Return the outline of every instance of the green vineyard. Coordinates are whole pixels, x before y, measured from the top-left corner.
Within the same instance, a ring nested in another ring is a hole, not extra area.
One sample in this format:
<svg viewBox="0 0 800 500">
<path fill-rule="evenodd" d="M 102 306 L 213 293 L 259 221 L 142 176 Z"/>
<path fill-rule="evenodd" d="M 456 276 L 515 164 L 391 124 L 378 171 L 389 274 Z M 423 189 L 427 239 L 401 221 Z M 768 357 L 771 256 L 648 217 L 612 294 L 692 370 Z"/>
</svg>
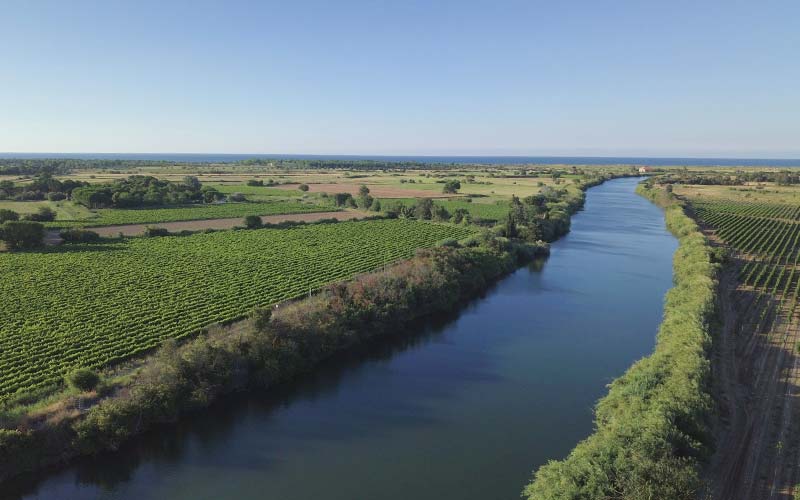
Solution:
<svg viewBox="0 0 800 500">
<path fill-rule="evenodd" d="M 58 384 L 64 374 L 78 366 L 98 368 L 157 346 L 165 339 L 185 337 L 210 324 L 240 318 L 253 309 L 303 295 L 332 282 L 381 267 L 385 263 L 412 256 L 417 248 L 433 246 L 445 239 L 462 239 L 475 234 L 472 228 L 407 220 L 379 220 L 248 231 L 229 231 L 180 237 L 138 238 L 102 245 L 76 245 L 28 253 L 0 253 L 0 294 L 3 303 L 0 312 L 0 402 L 15 393 Z"/>
<path fill-rule="evenodd" d="M 100 209 L 96 211 L 97 217 L 92 219 L 69 221 L 59 220 L 45 224 L 51 227 L 96 227 L 113 225 L 136 224 L 150 224 L 179 221 L 230 218 L 243 217 L 249 215 L 258 215 L 262 216 L 284 214 L 321 212 L 336 210 L 333 206 L 329 206 L 295 201 L 268 201 L 270 202 L 233 203 L 206 205 L 195 205 L 165 208 L 143 209 Z"/>
<path fill-rule="evenodd" d="M 755 305 L 769 303 L 762 316 L 769 317 L 768 312 L 780 310 L 791 319 L 797 309 L 800 290 L 800 206 L 764 203 L 757 203 L 722 200 L 716 201 L 694 200 L 692 204 L 699 220 L 716 230 L 716 235 L 729 246 L 742 261 L 738 276 L 740 284 L 756 292 Z"/>
</svg>

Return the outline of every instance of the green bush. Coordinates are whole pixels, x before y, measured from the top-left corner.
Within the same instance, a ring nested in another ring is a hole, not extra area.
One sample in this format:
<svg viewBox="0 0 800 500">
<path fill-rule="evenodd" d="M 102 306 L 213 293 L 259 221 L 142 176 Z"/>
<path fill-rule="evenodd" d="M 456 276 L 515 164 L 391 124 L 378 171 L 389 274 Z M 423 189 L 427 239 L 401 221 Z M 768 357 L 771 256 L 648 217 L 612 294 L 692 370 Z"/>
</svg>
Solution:
<svg viewBox="0 0 800 500">
<path fill-rule="evenodd" d="M 8 221 L 18 221 L 20 217 L 18 213 L 12 210 L 6 209 L 0 209 L 0 225 Z"/>
<path fill-rule="evenodd" d="M 101 240 L 99 234 L 93 231 L 80 229 L 69 229 L 60 232 L 60 236 L 65 243 L 95 243 Z"/>
<path fill-rule="evenodd" d="M 263 227 L 263 222 L 260 216 L 256 215 L 249 215 L 244 218 L 244 224 L 246 228 L 251 229 L 257 229 Z"/>
<path fill-rule="evenodd" d="M 98 374 L 87 368 L 80 368 L 73 371 L 66 376 L 66 381 L 69 386 L 85 392 L 94 390 L 100 382 L 100 378 Z"/>
<path fill-rule="evenodd" d="M 144 235 L 147 237 L 159 237 L 168 236 L 171 234 L 168 229 L 160 227 L 156 227 L 148 226 L 145 230 Z"/>
<path fill-rule="evenodd" d="M 0 228 L 0 239 L 4 240 L 7 246 L 10 250 L 35 248 L 43 245 L 45 232 L 44 227 L 41 223 L 29 221 L 6 221 Z"/>
</svg>

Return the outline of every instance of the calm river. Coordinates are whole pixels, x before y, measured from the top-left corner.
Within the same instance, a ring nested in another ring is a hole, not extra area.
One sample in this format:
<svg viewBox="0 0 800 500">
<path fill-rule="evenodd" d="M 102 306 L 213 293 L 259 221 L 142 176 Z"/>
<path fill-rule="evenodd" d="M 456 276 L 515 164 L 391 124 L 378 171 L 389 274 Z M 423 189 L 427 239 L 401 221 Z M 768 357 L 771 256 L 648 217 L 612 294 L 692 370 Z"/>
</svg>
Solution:
<svg viewBox="0 0 800 500">
<path fill-rule="evenodd" d="M 314 374 L 280 390 L 226 398 L 206 412 L 183 419 L 178 425 L 161 427 L 114 453 L 84 460 L 65 468 L 7 484 L 0 496 L 17 499 L 182 499 L 369 500 L 517 499 L 532 470 L 549 459 L 561 458 L 592 430 L 592 404 L 606 392 L 605 385 L 653 348 L 664 294 L 671 284 L 671 259 L 678 242 L 665 230 L 662 211 L 633 192 L 638 179 L 619 179 L 589 190 L 585 210 L 573 218 L 572 233 L 553 245 L 551 258 L 515 272 L 457 314 L 426 326 L 402 339 L 363 349 L 328 363 Z"/>
</svg>

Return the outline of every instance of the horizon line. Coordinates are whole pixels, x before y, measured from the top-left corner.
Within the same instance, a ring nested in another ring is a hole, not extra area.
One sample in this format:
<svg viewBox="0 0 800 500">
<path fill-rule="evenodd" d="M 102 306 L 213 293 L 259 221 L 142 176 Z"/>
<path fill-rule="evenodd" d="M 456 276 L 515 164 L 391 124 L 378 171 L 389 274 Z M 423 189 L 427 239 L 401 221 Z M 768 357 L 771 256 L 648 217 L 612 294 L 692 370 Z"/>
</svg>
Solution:
<svg viewBox="0 0 800 500">
<path fill-rule="evenodd" d="M 800 161 L 800 156 L 718 156 L 714 155 L 704 156 L 657 155 L 641 154 L 637 155 L 625 154 L 616 155 L 604 154 L 591 155 L 587 154 L 446 154 L 398 154 L 382 153 L 378 154 L 360 153 L 260 153 L 192 152 L 100 152 L 96 151 L 66 152 L 0 151 L 0 156 L 5 156 L 5 159 L 13 159 L 13 155 L 55 155 L 53 159 L 61 155 L 141 155 L 154 156 L 165 155 L 188 156 L 246 156 L 259 157 L 282 156 L 333 157 L 365 157 L 390 158 L 394 157 L 421 158 L 598 158 L 621 159 L 648 159 L 715 160 L 767 160 Z"/>
</svg>

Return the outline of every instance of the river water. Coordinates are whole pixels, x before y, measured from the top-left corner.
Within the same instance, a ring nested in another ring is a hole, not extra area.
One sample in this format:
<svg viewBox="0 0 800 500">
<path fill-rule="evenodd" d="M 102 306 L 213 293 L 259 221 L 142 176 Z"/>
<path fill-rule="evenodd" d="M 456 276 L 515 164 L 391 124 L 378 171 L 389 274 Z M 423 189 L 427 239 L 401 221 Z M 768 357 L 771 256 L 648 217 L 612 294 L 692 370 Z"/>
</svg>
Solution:
<svg viewBox="0 0 800 500">
<path fill-rule="evenodd" d="M 0 496 L 17 499 L 127 499 L 424 500 L 477 500 L 518 498 L 533 469 L 551 459 L 561 458 L 592 430 L 592 406 L 606 392 L 605 385 L 653 348 L 665 292 L 671 285 L 671 259 L 678 242 L 665 230 L 662 211 L 633 192 L 638 179 L 618 179 L 589 190 L 585 210 L 574 217 L 571 233 L 553 245 L 551 257 L 515 272 L 454 315 L 431 322 L 401 338 L 366 347 L 330 361 L 312 375 L 280 389 L 228 397 L 204 413 L 184 418 L 179 424 L 160 427 L 113 453 L 78 461 L 68 467 L 20 479 L 5 486 Z"/>
</svg>

